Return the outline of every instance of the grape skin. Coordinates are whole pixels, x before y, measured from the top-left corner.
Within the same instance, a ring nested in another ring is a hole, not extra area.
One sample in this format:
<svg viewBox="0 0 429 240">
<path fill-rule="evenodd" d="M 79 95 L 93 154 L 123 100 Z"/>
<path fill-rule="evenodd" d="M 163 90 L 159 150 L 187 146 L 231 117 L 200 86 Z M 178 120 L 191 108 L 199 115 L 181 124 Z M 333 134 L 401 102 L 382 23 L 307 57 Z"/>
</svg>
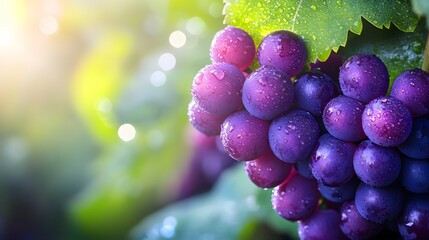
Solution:
<svg viewBox="0 0 429 240">
<path fill-rule="evenodd" d="M 385 223 L 393 220 L 397 218 L 401 212 L 404 204 L 404 199 L 403 192 L 399 185 L 395 184 L 390 185 L 386 187 L 376 187 L 368 185 L 362 182 L 358 187 L 356 191 L 355 197 L 355 201 L 356 207 L 359 213 L 366 219 L 374 222 L 381 223 Z"/>
<path fill-rule="evenodd" d="M 369 54 L 358 54 L 360 55 L 355 55 L 347 59 L 340 68 L 339 79 L 340 87 L 344 95 L 355 99 L 361 102 L 366 103 L 370 102 L 372 99 L 383 96 L 387 93 L 389 82 L 389 73 L 384 63 L 376 56 Z"/>
<path fill-rule="evenodd" d="M 295 174 L 289 178 L 284 182 L 280 185 L 273 189 L 272 197 L 271 199 L 273 208 L 277 213 L 280 216 L 288 220 L 293 221 L 306 218 L 316 209 L 319 197 L 319 193 L 317 189 L 317 185 L 316 181 L 305 178 L 298 174 Z"/>
<path fill-rule="evenodd" d="M 399 153 L 396 148 L 389 148 L 380 146 L 375 144 L 369 140 L 367 140 L 360 143 L 357 148 L 354 154 L 353 161 L 354 168 L 357 176 L 364 182 L 372 186 L 378 186 L 378 187 L 390 185 L 392 183 L 397 179 L 400 173 L 401 169 L 401 158 Z"/>
<path fill-rule="evenodd" d="M 288 110 L 292 105 L 294 97 L 294 89 L 293 84 L 289 76 L 281 70 L 271 66 L 262 66 L 250 74 L 244 82 L 242 100 L 245 107 L 252 115 L 265 120 L 272 120 Z"/>
<path fill-rule="evenodd" d="M 294 96 L 295 100 L 295 104 L 296 108 L 299 108 L 309 112 L 315 116 L 321 116 L 326 105 L 331 99 L 338 95 L 338 92 L 335 85 L 334 81 L 327 75 L 319 71 L 313 71 L 304 74 L 297 79 L 294 86 L 295 92 Z"/>
<path fill-rule="evenodd" d="M 355 177 L 343 184 L 337 187 L 332 187 L 326 186 L 321 183 L 318 184 L 318 188 L 322 196 L 326 199 L 334 203 L 342 203 L 346 201 L 354 199 L 356 189 L 360 182 L 358 178 Z"/>
<path fill-rule="evenodd" d="M 310 154 L 319 136 L 319 130 L 317 122 L 311 114 L 302 110 L 296 110 L 296 109 L 287 113 L 287 114 L 276 119 L 271 124 L 269 130 L 269 143 L 272 151 L 278 158 L 288 163 L 294 163 L 306 159 Z"/>
<path fill-rule="evenodd" d="M 403 239 L 408 240 L 425 240 L 429 239 L 429 194 L 423 195 L 414 195 L 410 197 L 401 216 L 398 220 L 398 229 Z"/>
<path fill-rule="evenodd" d="M 343 233 L 349 238 L 353 240 L 360 240 L 367 239 L 373 236 L 382 230 L 383 225 L 368 220 L 362 217 L 357 210 L 356 206 L 354 201 L 349 201 L 343 203 L 340 209 L 340 213 L 341 217 L 340 227 Z"/>
<path fill-rule="evenodd" d="M 210 113 L 201 108 L 201 107 L 192 100 L 188 107 L 188 115 L 189 121 L 193 126 L 194 128 L 208 136 L 212 136 L 219 135 L 220 133 L 221 126 L 227 116 L 218 115 Z"/>
<path fill-rule="evenodd" d="M 261 156 L 269 149 L 268 136 L 269 122 L 255 117 L 250 114 L 246 110 L 242 110 L 227 117 L 221 127 L 221 133 L 220 135 L 222 143 L 225 149 L 232 158 L 241 161 L 247 161 L 255 159 Z"/>
<path fill-rule="evenodd" d="M 429 113 L 429 74 L 421 69 L 412 69 L 403 72 L 396 78 L 392 86 L 390 95 L 402 101 L 406 105 L 410 112 L 413 117 L 420 116 Z"/>
<path fill-rule="evenodd" d="M 412 118 L 410 113 L 406 106 L 400 101 L 393 97 L 387 96 L 389 97 L 380 97 L 373 100 L 367 104 L 362 115 L 362 126 L 365 133 L 371 141 L 381 146 L 388 147 L 398 146 L 406 140 L 410 133 L 412 128 Z"/>
<path fill-rule="evenodd" d="M 242 99 L 242 89 L 245 79 L 243 74 L 236 66 L 226 63 L 215 63 L 206 66 L 197 73 L 192 83 L 191 91 L 193 98 L 198 105 L 206 111 L 218 115 L 228 115 L 236 111 L 243 109 Z"/>
<path fill-rule="evenodd" d="M 421 159 L 403 158 L 403 166 L 401 171 L 400 180 L 402 186 L 409 191 L 415 193 L 429 193 L 429 159 Z"/>
<path fill-rule="evenodd" d="M 277 186 L 283 182 L 288 176 L 291 170 L 291 164 L 286 163 L 277 158 L 272 152 L 273 151 L 268 150 L 264 155 L 254 160 L 245 162 L 245 170 L 247 175 L 252 182 L 257 186 L 261 188 L 272 188 Z"/>
<path fill-rule="evenodd" d="M 327 186 L 336 187 L 348 182 L 354 175 L 353 164 L 353 155 L 356 148 L 356 145 L 350 142 L 346 142 L 335 138 L 329 134 L 324 134 L 319 139 L 312 153 L 310 161 L 310 167 L 315 178 L 321 183 Z"/>
<path fill-rule="evenodd" d="M 420 159 L 424 159 L 429 158 L 429 119 L 418 118 L 414 119 L 411 132 L 409 136 L 402 144 L 398 146 L 399 150 L 405 155 L 412 158 Z"/>
<path fill-rule="evenodd" d="M 212 41 L 210 48 L 210 57 L 213 62 L 226 62 L 232 64 L 236 66 L 241 70 L 246 70 L 252 63 L 255 57 L 256 53 L 256 49 L 255 44 L 251 36 L 247 32 L 242 29 L 231 26 L 226 26 L 225 28 L 216 33 Z"/>
<path fill-rule="evenodd" d="M 326 106 L 323 112 L 323 121 L 326 128 L 329 133 L 335 137 L 341 140 L 346 141 L 350 141 L 354 142 L 362 140 L 366 137 L 362 127 L 362 114 L 365 107 L 362 103 L 352 98 L 344 96 L 339 96 L 332 99 Z"/>
<path fill-rule="evenodd" d="M 342 232 L 340 228 L 340 216 L 338 212 L 331 209 L 325 210 L 319 210 L 309 217 L 298 222 L 298 235 L 301 240 L 325 240 L 329 239 L 336 240 L 347 239 Z"/>
<path fill-rule="evenodd" d="M 307 51 L 306 46 L 299 36 L 289 31 L 281 30 L 269 34 L 264 38 L 262 40 L 259 46 L 257 51 L 257 55 L 258 61 L 261 66 L 266 65 L 273 66 L 287 73 L 291 77 L 297 75 L 303 68 L 307 59 Z"/>
</svg>

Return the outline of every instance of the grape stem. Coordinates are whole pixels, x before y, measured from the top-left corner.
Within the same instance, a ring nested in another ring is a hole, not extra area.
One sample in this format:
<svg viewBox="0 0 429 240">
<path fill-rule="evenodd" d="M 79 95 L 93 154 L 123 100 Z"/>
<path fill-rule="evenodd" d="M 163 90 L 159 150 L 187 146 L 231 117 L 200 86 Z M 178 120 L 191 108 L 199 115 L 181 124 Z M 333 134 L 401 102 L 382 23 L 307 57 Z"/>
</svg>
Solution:
<svg viewBox="0 0 429 240">
<path fill-rule="evenodd" d="M 429 72 L 429 33 L 428 33 L 425 46 L 423 59 L 422 70 L 427 71 L 425 72 Z"/>
</svg>

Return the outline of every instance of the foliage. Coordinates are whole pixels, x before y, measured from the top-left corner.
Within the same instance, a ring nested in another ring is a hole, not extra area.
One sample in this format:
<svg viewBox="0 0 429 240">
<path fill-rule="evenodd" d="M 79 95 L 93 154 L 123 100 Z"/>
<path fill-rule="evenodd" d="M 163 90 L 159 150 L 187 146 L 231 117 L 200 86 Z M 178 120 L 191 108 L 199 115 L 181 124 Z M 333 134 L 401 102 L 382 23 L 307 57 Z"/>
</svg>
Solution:
<svg viewBox="0 0 429 240">
<path fill-rule="evenodd" d="M 306 1 L 298 0 L 287 1 L 253 0 L 237 1 L 239 0 L 227 0 L 225 8 L 226 15 L 225 20 L 226 23 L 234 26 L 240 27 L 248 31 L 258 45 L 262 38 L 271 32 L 282 29 L 291 31 L 296 33 L 302 37 L 308 48 L 309 52 L 309 61 L 313 62 L 317 59 L 322 61 L 326 60 L 332 50 L 337 51 L 340 46 L 345 46 L 347 41 L 347 36 L 348 30 L 359 35 L 362 30 L 362 23 L 361 18 L 364 18 L 375 26 L 379 28 L 385 27 L 389 28 L 392 23 L 402 31 L 413 32 L 418 20 L 412 11 L 410 2 L 407 0 L 400 0 L 396 1 L 384 0 L 361 1 L 345 0 Z"/>
</svg>

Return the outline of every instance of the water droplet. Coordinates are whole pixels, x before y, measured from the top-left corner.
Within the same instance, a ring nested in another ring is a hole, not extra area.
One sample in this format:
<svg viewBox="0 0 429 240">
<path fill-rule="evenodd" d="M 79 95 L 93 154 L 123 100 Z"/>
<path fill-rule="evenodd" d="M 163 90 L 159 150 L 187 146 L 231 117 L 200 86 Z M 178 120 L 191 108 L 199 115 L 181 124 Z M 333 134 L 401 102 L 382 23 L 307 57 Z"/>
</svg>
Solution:
<svg viewBox="0 0 429 240">
<path fill-rule="evenodd" d="M 317 11 L 317 7 L 315 5 L 311 5 L 311 7 L 310 8 L 315 11 L 316 9 Z"/>
<path fill-rule="evenodd" d="M 202 83 L 203 79 L 203 75 L 201 72 L 199 73 L 198 74 L 195 78 L 195 83 L 196 85 L 200 85 Z"/>
<path fill-rule="evenodd" d="M 261 85 L 265 87 L 267 85 L 268 79 L 266 77 L 262 77 L 258 79 L 258 81 Z"/>
<path fill-rule="evenodd" d="M 225 74 L 225 72 L 219 69 L 214 69 L 209 72 L 214 75 L 218 80 L 222 80 L 224 78 Z"/>
</svg>

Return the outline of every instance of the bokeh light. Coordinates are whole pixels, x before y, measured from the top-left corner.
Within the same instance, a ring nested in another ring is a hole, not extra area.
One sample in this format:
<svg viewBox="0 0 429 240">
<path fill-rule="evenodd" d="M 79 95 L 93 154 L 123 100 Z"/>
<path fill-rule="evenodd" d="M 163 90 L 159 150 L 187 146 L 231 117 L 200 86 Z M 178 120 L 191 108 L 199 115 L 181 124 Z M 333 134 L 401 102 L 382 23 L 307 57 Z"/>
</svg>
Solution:
<svg viewBox="0 0 429 240">
<path fill-rule="evenodd" d="M 136 130 L 134 126 L 128 123 L 121 125 L 118 130 L 118 135 L 121 140 L 125 142 L 126 142 L 130 141 L 134 139 L 136 135 Z"/>
</svg>

